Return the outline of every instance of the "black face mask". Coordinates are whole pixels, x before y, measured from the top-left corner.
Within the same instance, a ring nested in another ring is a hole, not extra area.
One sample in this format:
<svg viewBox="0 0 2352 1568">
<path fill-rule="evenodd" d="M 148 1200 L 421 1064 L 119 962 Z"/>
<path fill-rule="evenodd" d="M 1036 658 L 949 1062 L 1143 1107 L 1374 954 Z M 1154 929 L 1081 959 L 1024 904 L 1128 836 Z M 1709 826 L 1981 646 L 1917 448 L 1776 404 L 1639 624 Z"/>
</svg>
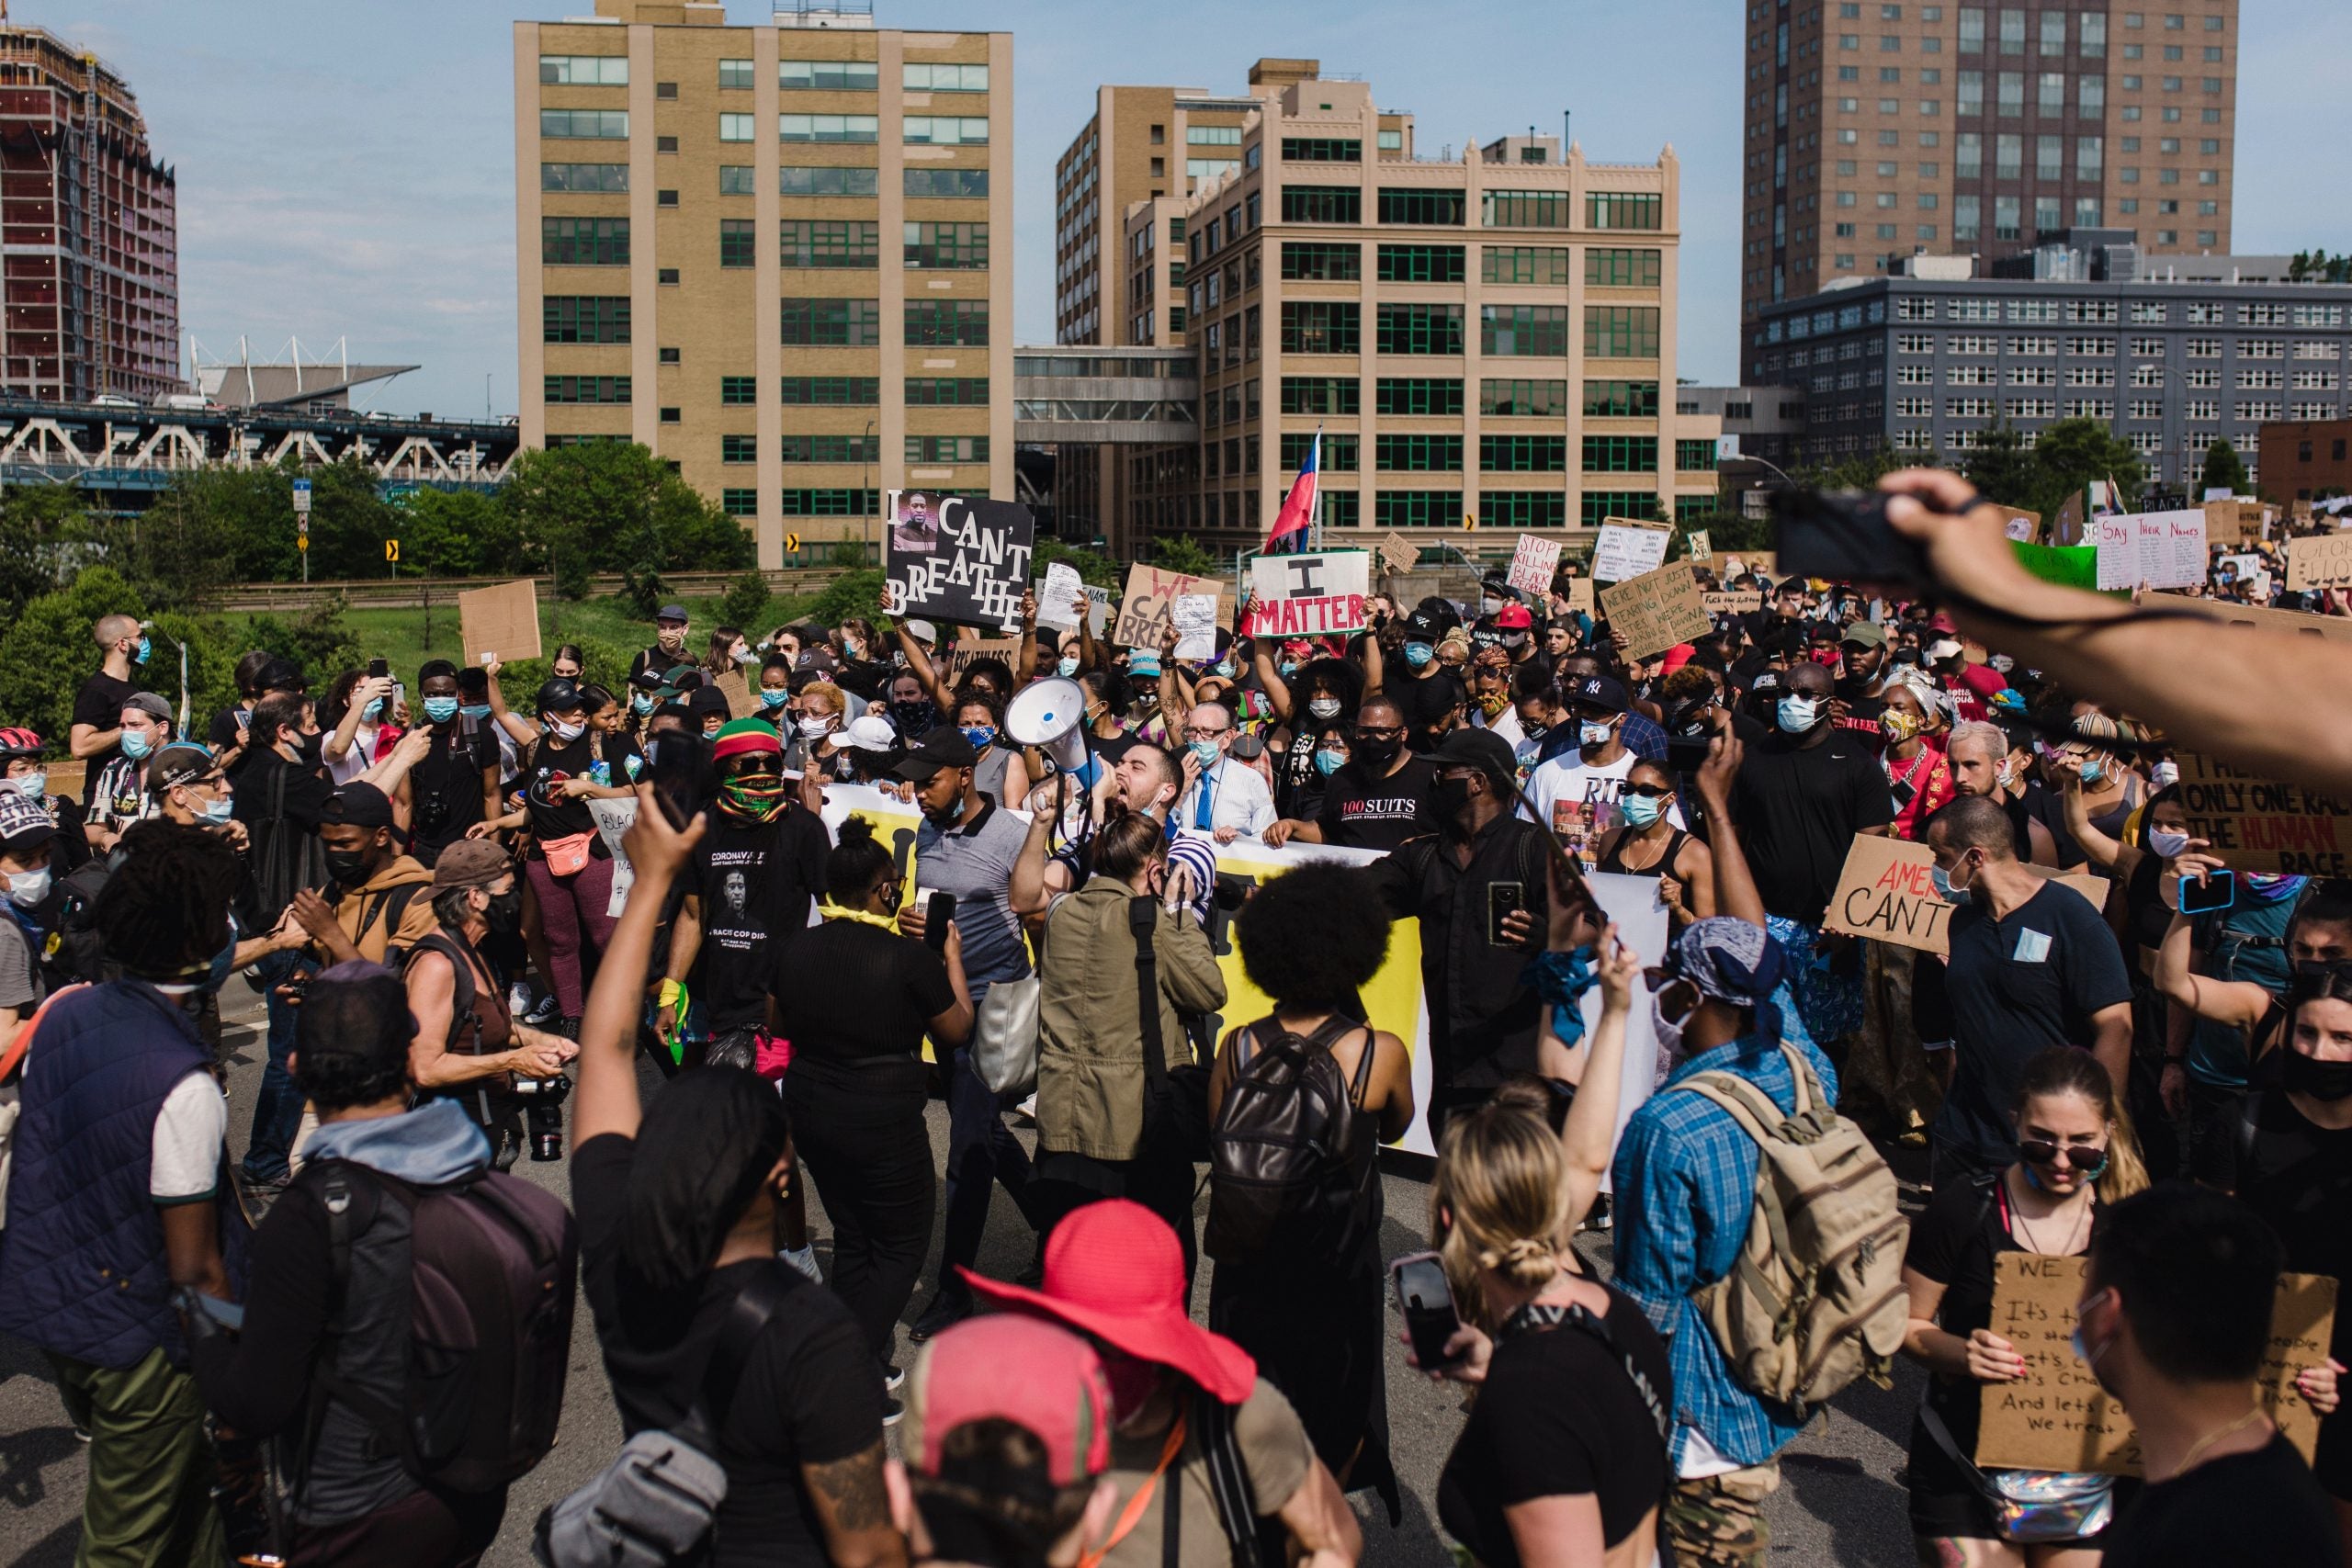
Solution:
<svg viewBox="0 0 2352 1568">
<path fill-rule="evenodd" d="M 926 700 L 891 702 L 889 710 L 901 738 L 909 741 L 918 739 L 930 730 L 938 716 L 936 705 Z"/>
<path fill-rule="evenodd" d="M 1457 819 L 1468 809 L 1473 798 L 1470 780 L 1463 777 L 1440 778 L 1436 785 L 1436 797 L 1440 810 L 1449 823 Z"/>
<path fill-rule="evenodd" d="M 322 761 L 324 731 L 301 736 L 299 748 L 301 760 L 315 766 Z"/>
<path fill-rule="evenodd" d="M 2324 1061 L 2308 1056 L 2290 1047 L 2286 1052 L 2281 1065 L 2283 1087 L 2290 1092 L 2302 1094 L 2315 1100 L 2331 1102 L 2352 1097 L 2352 1062 Z"/>
<path fill-rule="evenodd" d="M 365 851 L 353 852 L 328 850 L 324 855 L 325 864 L 336 883 L 346 889 L 359 886 L 366 881 L 370 854 Z"/>
<path fill-rule="evenodd" d="M 484 913 L 485 923 L 491 932 L 502 935 L 513 934 L 519 927 L 521 896 L 518 888 L 511 888 L 505 892 L 490 895 Z"/>
<path fill-rule="evenodd" d="M 1396 739 L 1360 739 L 1352 742 L 1352 754 L 1374 767 L 1385 767 L 1394 761 L 1402 747 L 1402 741 Z"/>
</svg>

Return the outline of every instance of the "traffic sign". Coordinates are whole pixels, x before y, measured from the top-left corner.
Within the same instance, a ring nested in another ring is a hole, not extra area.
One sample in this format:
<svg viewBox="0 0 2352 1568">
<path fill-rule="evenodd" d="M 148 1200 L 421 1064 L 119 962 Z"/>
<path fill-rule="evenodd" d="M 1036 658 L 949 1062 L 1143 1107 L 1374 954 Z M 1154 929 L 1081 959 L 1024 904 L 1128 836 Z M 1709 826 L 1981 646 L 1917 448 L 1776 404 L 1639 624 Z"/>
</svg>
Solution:
<svg viewBox="0 0 2352 1568">
<path fill-rule="evenodd" d="M 311 481 L 306 479 L 298 479 L 292 481 L 292 502 L 299 517 L 306 518 L 311 509 Z"/>
<path fill-rule="evenodd" d="M 298 550 L 307 552 L 308 543 L 307 534 L 305 533 L 298 536 Z"/>
<path fill-rule="evenodd" d="M 785 549 L 787 554 L 798 554 L 800 547 L 800 539 L 796 531 L 786 534 L 785 540 Z"/>
<path fill-rule="evenodd" d="M 400 558 L 400 543 L 397 538 L 385 540 L 385 558 L 390 562 L 397 563 Z"/>
</svg>

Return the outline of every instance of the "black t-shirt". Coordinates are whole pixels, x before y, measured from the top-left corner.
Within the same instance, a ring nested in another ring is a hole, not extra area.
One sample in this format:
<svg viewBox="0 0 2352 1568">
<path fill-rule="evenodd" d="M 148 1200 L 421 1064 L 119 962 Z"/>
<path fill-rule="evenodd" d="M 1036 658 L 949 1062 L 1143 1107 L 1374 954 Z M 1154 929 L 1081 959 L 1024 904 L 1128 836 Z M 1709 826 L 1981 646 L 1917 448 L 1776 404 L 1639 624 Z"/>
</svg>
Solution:
<svg viewBox="0 0 2352 1568">
<path fill-rule="evenodd" d="M 2104 1537 L 2101 1568 L 2342 1568 L 2343 1542 L 2330 1502 L 2295 1449 L 2284 1437 L 2275 1436 L 2267 1448 L 2204 1461 L 2175 1480 L 2147 1485 L 2121 1512 Z"/>
<path fill-rule="evenodd" d="M 1446 723 L 1450 713 L 1465 700 L 1465 689 L 1460 678 L 1442 669 L 1426 676 L 1415 676 L 1399 661 L 1399 668 L 1389 674 L 1380 694 L 1396 703 L 1403 715 L 1408 730 L 1407 744 L 1418 752 L 1430 750 L 1440 726 Z"/>
<path fill-rule="evenodd" d="M 711 1032 L 765 1025 L 771 987 L 778 979 L 777 954 L 806 931 L 812 904 L 821 892 L 829 839 L 820 818 L 793 803 L 773 823 L 748 823 L 715 808 L 707 813 L 708 827 L 694 851 L 690 887 L 698 896 L 702 931 L 694 993 L 702 1001 Z"/>
<path fill-rule="evenodd" d="M 1956 1052 L 1952 1088 L 1935 1129 L 1939 1138 L 1989 1162 L 2006 1163 L 2016 1158 L 2010 1114 L 2024 1067 L 2040 1051 L 2057 1044 L 2090 1045 L 2092 1014 L 2132 998 L 2130 981 L 2116 938 L 2098 909 L 2074 889 L 2052 881 L 2007 916 L 1996 919 L 1989 907 L 1973 897 L 1955 907 L 1950 921 L 1945 987 Z"/>
<path fill-rule="evenodd" d="M 626 786 L 635 782 L 642 770 L 642 759 L 634 743 L 620 735 L 605 735 L 601 738 L 601 761 L 596 755 L 598 734 L 585 729 L 580 737 L 566 744 L 548 735 L 540 741 L 521 781 L 526 792 L 530 830 L 541 843 L 595 830 L 594 819 L 584 798 L 561 798 L 553 788 L 568 778 L 586 777 L 599 784 Z M 596 858 L 609 858 L 599 835 L 591 851 Z"/>
<path fill-rule="evenodd" d="M 1325 844 L 1363 850 L 1393 851 L 1409 838 L 1437 831 L 1441 824 L 1436 801 L 1436 769 L 1425 757 L 1412 756 L 1392 774 L 1381 778 L 1361 759 L 1351 759 L 1329 776 L 1316 818 Z"/>
<path fill-rule="evenodd" d="M 417 856 L 430 865 L 441 849 L 463 837 L 469 828 L 483 819 L 483 773 L 495 773 L 502 762 L 496 730 L 491 722 L 473 720 L 461 715 L 444 726 L 433 727 L 433 748 L 410 772 Z"/>
<path fill-rule="evenodd" d="M 775 982 L 778 1031 L 794 1044 L 792 1077 L 811 1076 L 847 1089 L 881 1094 L 924 1095 L 927 1075 L 919 1053 L 928 1021 L 956 1005 L 944 959 L 925 943 L 852 919 L 832 919 L 796 938 Z"/>
<path fill-rule="evenodd" d="M 633 690 L 642 685 L 638 677 L 649 671 L 656 674 L 665 675 L 672 671 L 694 666 L 693 659 L 682 652 L 674 657 L 656 646 L 639 649 L 632 660 L 629 673 L 629 682 Z"/>
<path fill-rule="evenodd" d="M 1573 1324 L 1512 1333 L 1497 1345 L 1488 1374 L 1439 1481 L 1439 1514 L 1447 1533 L 1490 1568 L 1511 1568 L 1521 1561 L 1504 1511 L 1510 1506 L 1554 1495 L 1597 1496 L 1606 1546 L 1623 1540 L 1661 1500 L 1673 1474 L 1649 1408 L 1626 1371 L 1628 1355 L 1665 1408 L 1673 1409 L 1672 1374 L 1667 1349 L 1639 1306 L 1611 1288 L 1606 1323 L 1615 1351 Z"/>
<path fill-rule="evenodd" d="M 101 733 L 119 728 L 121 710 L 128 699 L 141 689 L 135 682 L 116 679 L 100 670 L 85 679 L 77 692 L 71 714 L 71 725 L 88 725 Z M 85 807 L 94 800 L 97 780 L 105 765 L 120 755 L 119 744 L 87 757 L 83 803 Z"/>
<path fill-rule="evenodd" d="M 1807 747 L 1777 729 L 1747 749 L 1733 784 L 1734 817 L 1767 911 L 1818 927 L 1857 833 L 1892 824 L 1894 810 L 1885 774 L 1866 746 L 1851 736 L 1836 731 Z"/>
<path fill-rule="evenodd" d="M 2042 823 L 2052 836 L 2059 868 L 2070 870 L 2086 863 L 2087 856 L 2073 835 L 2066 822 L 2063 801 L 2057 794 L 2047 789 L 2037 780 L 2028 780 L 2023 792 L 2023 807 L 2025 815 Z"/>
<path fill-rule="evenodd" d="M 250 750 L 248 776 L 232 793 L 232 818 L 252 826 L 280 820 L 280 813 L 275 809 L 278 775 L 283 774 L 282 818 L 302 832 L 317 832 L 324 807 L 334 788 L 323 771 L 312 764 L 288 762 L 274 748 L 257 747 Z"/>
<path fill-rule="evenodd" d="M 1883 755 L 1886 742 L 1882 718 L 1887 705 L 1882 698 L 1863 694 L 1859 683 L 1840 681 L 1834 691 L 1837 698 L 1846 704 L 1848 711 L 1844 717 L 1834 720 L 1840 733 L 1850 737 L 1861 743 L 1873 758 Z"/>
<path fill-rule="evenodd" d="M 2352 1280 L 2352 1131 L 2324 1128 L 2307 1120 L 2284 1091 L 2273 1088 L 2247 1095 L 2221 1120 L 2212 1136 L 2200 1141 L 2197 1174 L 2200 1181 L 2233 1192 L 2259 1213 L 2279 1236 L 2290 1271 Z M 2342 1359 L 2352 1342 L 2352 1312 L 2337 1313 L 2334 1351 Z M 2292 1045 L 2281 1045 L 2267 1054 L 2274 1060 Z"/>
<path fill-rule="evenodd" d="M 583 1290 L 592 1309 L 606 1371 L 627 1432 L 673 1427 L 698 1397 L 717 1333 L 737 1290 L 765 1270 L 782 1299 L 746 1358 L 720 1432 L 720 1459 L 729 1475 L 728 1494 L 718 1513 L 712 1562 L 718 1568 L 780 1564 L 821 1568 L 827 1560 L 821 1525 L 801 1483 L 800 1466 L 835 1462 L 880 1445 L 883 1389 L 872 1354 L 840 1297 L 771 1259 L 731 1264 L 676 1291 L 658 1290 L 630 1269 L 620 1254 L 624 1210 L 634 1156 L 634 1139 L 608 1134 L 589 1139 L 574 1152 L 571 1179 L 580 1234 Z"/>
</svg>

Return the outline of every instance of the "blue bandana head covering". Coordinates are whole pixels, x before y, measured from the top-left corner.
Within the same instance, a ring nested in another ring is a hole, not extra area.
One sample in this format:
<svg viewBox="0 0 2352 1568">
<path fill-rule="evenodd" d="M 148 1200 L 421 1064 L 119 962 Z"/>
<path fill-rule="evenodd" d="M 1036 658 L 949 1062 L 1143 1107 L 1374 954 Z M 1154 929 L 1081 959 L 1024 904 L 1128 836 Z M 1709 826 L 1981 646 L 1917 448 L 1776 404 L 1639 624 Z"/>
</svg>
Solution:
<svg viewBox="0 0 2352 1568">
<path fill-rule="evenodd" d="M 1754 1011 L 1758 1034 L 1777 1044 L 1783 1032 L 1780 1010 L 1770 998 L 1782 983 L 1786 965 L 1781 950 L 1762 927 L 1732 917 L 1713 917 L 1692 922 L 1674 943 L 1676 975 L 1690 980 L 1703 996 Z"/>
</svg>

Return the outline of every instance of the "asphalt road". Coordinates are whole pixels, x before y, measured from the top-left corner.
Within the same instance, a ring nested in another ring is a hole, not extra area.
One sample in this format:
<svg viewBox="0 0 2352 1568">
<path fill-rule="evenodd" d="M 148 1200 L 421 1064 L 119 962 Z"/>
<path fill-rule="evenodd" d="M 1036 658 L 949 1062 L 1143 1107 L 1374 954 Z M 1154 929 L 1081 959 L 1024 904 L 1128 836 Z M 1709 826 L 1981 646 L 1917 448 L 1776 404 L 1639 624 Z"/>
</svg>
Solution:
<svg viewBox="0 0 2352 1568">
<path fill-rule="evenodd" d="M 1769 1506 L 1773 1562 L 1797 1568 L 1848 1564 L 1909 1564 L 1913 1560 L 1900 1469 L 1910 1416 L 1919 1399 L 1920 1374 L 1906 1363 L 1889 1392 L 1861 1382 L 1847 1392 L 1783 1455 L 1783 1487 Z M 17 1339 L 0 1334 L 0 1562 L 24 1568 L 61 1568 L 71 1563 L 77 1540 L 85 1463 L 40 1354 Z M 1430 1383 L 1403 1364 L 1401 1345 L 1392 1339 L 1389 1392 L 1392 1454 L 1405 1488 L 1403 1523 L 1392 1530 L 1370 1493 L 1354 1498 L 1363 1524 L 1366 1562 L 1381 1568 L 1449 1568 L 1452 1561 L 1436 1524 L 1436 1481 L 1462 1422 L 1460 1389 Z M 577 1321 L 563 1422 L 557 1449 L 511 1495 L 504 1530 L 487 1562 L 526 1565 L 528 1530 L 542 1506 L 586 1481 L 616 1449 L 622 1438 L 583 1302 Z M 232 1025 L 232 1146 L 243 1151 L 264 1056 L 256 1001 L 239 981 L 223 995 L 233 1017 L 255 1020 Z M 1384 1174 L 1387 1216 L 1383 1248 L 1390 1256 L 1426 1247 L 1427 1188 L 1408 1173 Z M 999 1198 L 980 1262 L 985 1272 L 1011 1279 L 1029 1258 L 1031 1243 L 1016 1210 Z M 568 1199 L 568 1166 L 524 1161 L 515 1172 Z M 809 1207 L 820 1260 L 830 1261 L 830 1232 L 812 1191 Z M 945 1108 L 935 1101 L 929 1115 L 934 1149 L 944 1162 L 946 1135 Z M 1588 1256 L 1607 1266 L 1607 1236 L 1594 1233 L 1579 1243 Z M 1195 1314 L 1205 1318 L 1208 1262 L 1193 1297 Z M 910 1307 L 909 1322 L 928 1298 L 928 1276 Z M 659 1092 L 650 1066 L 644 1077 L 649 1092 Z"/>
</svg>

